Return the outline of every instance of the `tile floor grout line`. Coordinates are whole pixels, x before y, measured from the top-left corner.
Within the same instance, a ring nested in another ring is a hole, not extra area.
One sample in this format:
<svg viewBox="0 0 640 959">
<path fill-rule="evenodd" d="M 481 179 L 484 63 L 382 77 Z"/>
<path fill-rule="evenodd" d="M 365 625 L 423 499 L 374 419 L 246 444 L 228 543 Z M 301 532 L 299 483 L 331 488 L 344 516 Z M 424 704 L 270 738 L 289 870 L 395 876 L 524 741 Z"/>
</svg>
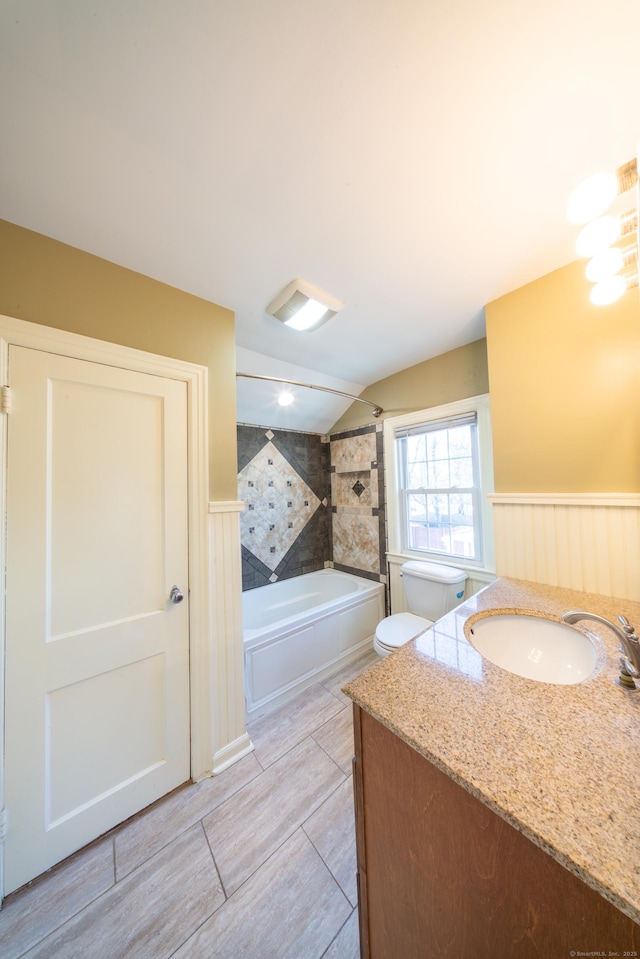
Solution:
<svg viewBox="0 0 640 959">
<path fill-rule="evenodd" d="M 285 701 L 271 710 L 267 710 L 259 716 L 252 719 L 246 726 L 247 732 L 251 739 L 251 728 L 254 724 L 270 719 L 279 711 L 285 712 L 287 706 L 291 705 L 296 698 L 310 692 L 315 687 L 321 687 L 343 708 L 346 704 L 328 688 L 321 681 L 317 681 L 295 694 L 290 699 Z"/>
<path fill-rule="evenodd" d="M 333 695 L 330 691 L 323 687 L 322 687 L 327 694 L 331 696 L 338 708 L 324 721 L 327 722 L 347 705 Z M 258 720 L 254 720 L 251 724 L 247 726 L 247 732 L 251 740 L 251 726 L 259 721 L 263 722 L 276 717 L 275 716 L 276 712 L 283 707 L 279 707 L 271 713 L 267 713 Z M 255 743 L 254 745 L 254 751 L 256 750 Z M 313 687 L 309 687 L 309 689 L 313 689 Z"/>
<path fill-rule="evenodd" d="M 325 724 L 333 719 L 335 719 L 338 713 L 336 713 L 324 722 L 316 726 L 310 731 L 305 734 L 302 739 L 294 743 L 274 760 L 265 766 L 258 760 L 260 764 L 265 772 L 272 767 L 279 761 L 300 745 L 307 739 L 313 739 L 315 735 Z M 320 745 L 315 739 L 316 745 Z"/>
<path fill-rule="evenodd" d="M 239 886 L 235 888 L 225 901 L 230 902 L 245 885 L 273 858 L 288 841 L 292 839 L 295 834 L 300 830 L 304 832 L 300 824 L 293 832 L 284 837 L 277 847 L 273 849 L 266 859 L 257 866 L 242 882 Z"/>
<path fill-rule="evenodd" d="M 55 933 L 61 929 L 70 921 L 78 916 L 86 909 L 117 885 L 115 862 L 115 845 L 113 834 L 110 838 L 112 849 L 112 881 L 108 887 L 102 890 L 92 899 L 84 904 L 75 912 L 68 916 L 65 920 L 49 930 L 39 939 L 31 943 L 21 952 L 7 955 L 7 959 L 20 959 L 34 949 L 42 945 Z M 58 867 L 62 867 L 63 863 L 77 855 L 83 850 L 78 850 L 61 863 L 57 864 L 35 879 L 43 881 L 36 883 L 41 886 L 47 877 L 51 879 L 50 875 L 54 870 L 61 871 Z M 106 841 L 106 837 L 101 837 L 83 848 L 92 848 L 102 841 Z M 29 883 L 14 892 L 18 894 L 27 889 Z M 5 897 L 0 912 L 1 918 L 2 909 L 6 908 L 7 897 Z"/>
<path fill-rule="evenodd" d="M 327 955 L 329 951 L 347 924 L 352 918 L 355 911 L 357 913 L 358 906 L 352 907 L 352 911 L 347 918 L 331 941 L 322 955 L 319 959 L 324 959 Z"/>
<path fill-rule="evenodd" d="M 252 782 L 264 773 L 272 769 L 275 765 L 308 740 L 313 739 L 314 743 L 319 746 L 313 737 L 315 733 L 321 727 L 316 727 L 311 731 L 306 733 L 303 738 L 293 744 L 289 747 L 271 763 L 262 767 L 262 772 L 256 777 L 248 783 L 244 784 L 242 788 Z"/>
<path fill-rule="evenodd" d="M 323 723 L 321 725 L 318 729 L 321 729 L 323 726 L 328 724 L 348 708 L 347 704 L 340 703 L 340 709 L 332 716 Z M 341 702 L 338 699 L 337 702 Z"/>
<path fill-rule="evenodd" d="M 251 744 L 252 748 L 250 752 L 247 753 L 247 756 L 252 756 L 260 767 L 260 771 L 257 776 L 264 772 L 264 767 L 258 758 L 256 754 L 256 747 L 254 746 L 250 735 Z M 228 766 L 215 776 L 209 776 L 209 779 L 217 779 L 222 776 L 226 773 L 227 769 L 231 769 L 231 766 Z M 239 789 L 243 789 L 240 785 L 236 791 L 237 793 Z M 254 776 L 253 778 L 255 779 L 258 777 Z M 241 784 L 245 786 L 245 783 Z M 248 736 L 248 729 L 247 734 Z"/>
<path fill-rule="evenodd" d="M 315 734 L 320 730 L 316 729 L 314 733 L 310 734 L 309 738 L 313 739 L 316 744 L 325 754 L 337 767 L 342 774 L 345 780 L 351 778 L 352 773 L 350 769 L 349 773 L 345 773 L 343 769 L 321 744 L 315 738 Z"/>
<path fill-rule="evenodd" d="M 283 846 L 293 838 L 298 831 L 303 832 L 305 837 L 311 844 L 318 855 L 316 848 L 311 842 L 301 822 L 292 832 L 284 836 L 277 846 L 271 851 L 267 858 L 257 865 L 255 869 L 245 878 L 239 886 L 235 888 L 225 901 L 229 903 L 245 885 L 251 879 L 280 851 Z M 326 865 L 326 864 L 320 855 L 321 860 L 342 893 L 341 888 Z"/>
<path fill-rule="evenodd" d="M 6 959 L 21 959 L 34 949 L 44 946 L 48 940 L 61 930 L 69 923 L 74 920 L 95 903 L 109 892 L 116 887 L 117 883 L 113 882 L 110 886 L 103 890 L 74 913 L 70 915 L 62 922 L 58 925 L 51 928 L 39 939 L 29 944 L 26 949 L 18 953 L 11 955 L 7 954 Z"/>
<path fill-rule="evenodd" d="M 339 887 L 345 898 L 353 910 L 354 907 L 352 903 L 337 877 L 314 842 L 312 838 L 307 832 L 303 824 L 301 827 L 311 844 L 334 880 Z M 354 870 L 354 874 L 357 874 L 357 870 Z"/>
<path fill-rule="evenodd" d="M 311 740 L 324 754 L 340 774 L 342 776 L 342 780 L 336 784 L 320 803 L 313 808 L 302 822 L 290 833 L 284 836 L 278 845 L 263 862 L 259 863 L 256 867 L 230 895 L 227 895 L 226 887 L 222 884 L 223 892 L 225 893 L 226 900 L 230 900 L 236 893 L 265 863 L 269 861 L 274 853 L 279 850 L 300 828 L 308 838 L 307 833 L 302 828 L 304 823 L 320 809 L 324 805 L 327 800 L 333 796 L 337 789 L 341 788 L 349 778 L 335 761 L 315 740 L 310 733 L 302 740 L 280 757 L 269 767 L 264 772 L 273 767 L 278 762 L 295 749 L 303 745 L 307 740 Z M 246 788 L 259 780 L 262 773 L 243 785 L 242 789 Z M 215 863 L 215 856 L 207 835 L 207 840 Z M 202 825 L 206 836 L 206 830 L 201 820 Z M 206 814 L 209 815 L 215 814 L 215 808 L 212 813 Z M 324 859 L 320 856 L 325 866 Z M 222 883 L 222 878 L 220 874 L 220 878 Z M 333 878 L 333 874 L 329 871 Z M 339 888 L 342 890 L 338 883 Z"/>
<path fill-rule="evenodd" d="M 250 732 L 251 727 L 257 723 L 262 722 L 271 718 L 280 711 L 286 712 L 288 707 L 292 705 L 296 699 L 310 693 L 316 687 L 322 687 L 335 698 L 329 689 L 323 686 L 322 682 L 318 680 L 304 687 L 296 692 L 292 691 L 292 695 L 277 704 L 270 709 L 267 703 L 264 711 L 257 716 L 252 717 L 250 721 L 246 723 L 247 732 Z"/>
<path fill-rule="evenodd" d="M 257 866 L 250 875 L 243 879 L 241 884 L 234 890 L 225 902 L 230 902 L 233 898 L 269 861 L 294 837 L 297 832 L 303 832 L 305 838 L 310 844 L 323 865 L 350 906 L 349 898 L 344 893 L 341 886 L 312 842 L 303 827 L 302 823 L 293 830 L 293 832 L 286 836 L 278 846 L 270 852 L 266 859 Z M 225 904 L 222 902 L 218 909 Z M 216 908 L 215 912 L 219 911 Z"/>
<path fill-rule="evenodd" d="M 301 740 L 293 745 L 261 773 L 244 784 L 234 793 L 225 799 L 221 806 L 231 798 L 258 781 L 261 776 L 273 769 L 276 765 L 287 757 L 293 751 L 300 748 L 309 740 L 313 742 L 329 760 L 342 776 L 342 780 L 335 788 L 343 785 L 345 780 L 350 778 L 350 774 L 346 775 L 339 765 L 313 737 L 313 733 L 309 733 Z M 205 814 L 202 819 L 214 814 L 219 807 L 215 807 L 213 810 Z M 315 807 L 314 812 L 324 804 L 324 798 L 319 805 Z M 333 789 L 329 795 L 333 795 Z"/>
<path fill-rule="evenodd" d="M 209 849 L 215 871 L 218 877 L 224 896 L 224 900 L 194 928 L 189 933 L 185 939 L 179 943 L 173 951 L 164 958 L 170 959 L 189 942 L 206 923 L 210 921 L 215 914 L 232 898 L 227 894 L 213 854 L 202 820 L 198 820 L 204 834 L 205 840 Z"/>
<path fill-rule="evenodd" d="M 85 910 L 92 906 L 100 899 L 116 888 L 119 883 L 114 883 L 103 891 L 74 914 L 68 917 L 64 922 L 52 929 L 40 940 L 28 946 L 26 951 L 22 952 L 11 959 L 21 959 L 35 949 L 41 947 L 46 947 L 47 941 L 51 939 L 72 921 L 77 919 Z M 205 836 L 205 840 L 210 851 L 214 867 L 220 881 L 222 891 L 225 897 L 223 901 L 194 929 L 190 932 L 186 939 L 178 945 L 178 949 L 182 947 L 200 927 L 212 917 L 230 897 L 227 897 L 222 881 L 217 869 L 217 865 L 211 851 L 209 842 L 201 820 L 197 820 L 190 828 L 200 825 Z M 127 874 L 126 879 L 137 871 L 138 866 L 132 872 Z M 162 848 L 166 849 L 170 842 Z M 170 955 L 174 955 L 176 950 L 174 950 Z M 170 959 L 169 955 L 165 959 Z"/>
<path fill-rule="evenodd" d="M 200 819 L 199 823 L 204 834 L 205 840 L 209 849 L 214 868 L 218 877 L 220 884 L 222 890 L 225 898 L 224 899 L 225 903 L 230 898 L 225 887 L 219 868 L 218 868 L 214 853 L 202 819 Z"/>
<path fill-rule="evenodd" d="M 350 777 L 345 776 L 342 782 L 338 783 L 332 791 L 314 811 L 305 819 L 301 825 L 304 829 L 304 825 L 329 802 L 329 800 L 333 798 L 336 792 L 343 787 Z"/>
<path fill-rule="evenodd" d="M 191 933 L 166 959 L 170 959 L 176 954 L 178 950 L 183 948 L 189 941 L 225 904 L 230 903 L 251 879 L 280 851 L 283 846 L 293 838 L 298 831 L 302 832 L 312 847 L 350 908 L 352 912 L 354 908 L 335 877 L 301 825 L 300 825 L 277 846 L 270 854 L 226 899 L 201 923 Z M 351 917 L 351 912 L 336 934 L 337 936 L 345 924 Z M 242 957 L 242 959 L 250 959 L 250 957 Z M 328 948 L 336 937 L 334 936 Z M 321 955 L 325 955 L 326 951 Z"/>
<path fill-rule="evenodd" d="M 115 841 L 116 835 L 114 835 L 114 871 L 116 875 L 115 883 L 121 882 L 142 866 L 151 861 L 157 854 L 165 849 L 174 841 L 199 822 L 212 814 L 229 799 L 236 795 L 248 785 L 258 779 L 265 771 L 259 762 L 261 768 L 258 774 L 240 785 L 212 807 L 208 809 L 200 816 L 187 825 L 169 839 L 163 845 L 158 847 L 146 858 L 139 862 L 123 876 L 118 878 L 115 866 L 116 855 L 115 850 Z M 145 809 L 137 814 L 137 821 L 142 821 L 147 813 Z M 148 810 L 161 807 L 162 799 L 151 805 Z M 201 780 L 190 785 L 196 786 L 200 783 L 209 780 Z M 208 777 L 212 780 L 217 777 Z"/>
</svg>

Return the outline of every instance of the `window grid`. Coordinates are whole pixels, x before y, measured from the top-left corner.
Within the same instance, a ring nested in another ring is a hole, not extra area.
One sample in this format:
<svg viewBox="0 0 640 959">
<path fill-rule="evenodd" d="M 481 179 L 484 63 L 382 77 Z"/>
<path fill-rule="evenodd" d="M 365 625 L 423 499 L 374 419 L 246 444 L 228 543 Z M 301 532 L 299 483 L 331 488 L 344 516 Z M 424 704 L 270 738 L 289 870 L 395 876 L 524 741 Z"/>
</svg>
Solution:
<svg viewBox="0 0 640 959">
<path fill-rule="evenodd" d="M 438 554 L 460 559 L 477 560 L 481 557 L 480 533 L 479 480 L 476 427 L 475 422 L 454 425 L 449 421 L 441 424 L 435 423 L 425 424 L 424 431 L 414 428 L 409 435 L 402 436 L 398 441 L 401 453 L 402 501 L 404 508 L 404 524 L 405 546 L 411 550 Z"/>
</svg>

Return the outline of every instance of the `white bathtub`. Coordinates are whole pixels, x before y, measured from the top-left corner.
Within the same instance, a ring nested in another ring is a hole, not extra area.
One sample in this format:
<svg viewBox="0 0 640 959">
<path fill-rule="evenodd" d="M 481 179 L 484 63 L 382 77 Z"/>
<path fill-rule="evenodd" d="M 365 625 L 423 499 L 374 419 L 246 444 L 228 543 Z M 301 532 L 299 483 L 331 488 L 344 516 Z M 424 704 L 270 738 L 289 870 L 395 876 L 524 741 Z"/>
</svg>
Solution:
<svg viewBox="0 0 640 959">
<path fill-rule="evenodd" d="M 326 569 L 245 591 L 243 595 L 243 613 L 246 707 L 248 720 L 277 705 L 289 696 L 331 672 L 337 665 L 357 656 L 370 644 L 377 624 L 384 616 L 384 586 L 380 583 L 331 569 Z"/>
</svg>

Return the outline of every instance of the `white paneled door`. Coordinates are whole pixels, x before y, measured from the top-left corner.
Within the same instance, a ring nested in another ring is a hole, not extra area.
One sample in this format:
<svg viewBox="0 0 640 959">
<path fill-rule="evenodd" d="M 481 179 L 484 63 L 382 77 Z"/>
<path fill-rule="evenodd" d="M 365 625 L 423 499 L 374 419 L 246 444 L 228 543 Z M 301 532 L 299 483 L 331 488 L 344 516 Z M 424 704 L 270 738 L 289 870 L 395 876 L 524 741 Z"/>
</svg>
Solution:
<svg viewBox="0 0 640 959">
<path fill-rule="evenodd" d="M 10 892 L 190 777 L 187 447 L 187 399 L 185 382 L 11 345 L 9 349 L 9 380 L 13 403 L 8 419 L 6 620 L 5 893 Z"/>
</svg>

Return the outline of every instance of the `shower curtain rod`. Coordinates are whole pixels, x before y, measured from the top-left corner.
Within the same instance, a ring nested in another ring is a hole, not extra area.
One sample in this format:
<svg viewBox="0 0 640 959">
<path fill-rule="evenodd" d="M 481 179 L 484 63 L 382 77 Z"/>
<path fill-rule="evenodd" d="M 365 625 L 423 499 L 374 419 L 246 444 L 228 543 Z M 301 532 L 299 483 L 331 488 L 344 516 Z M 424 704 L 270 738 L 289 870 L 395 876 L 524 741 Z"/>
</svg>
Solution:
<svg viewBox="0 0 640 959">
<path fill-rule="evenodd" d="M 373 407 L 372 415 L 377 418 L 382 414 L 383 409 L 375 404 L 355 395 L 345 392 L 326 387 L 283 378 L 256 374 L 237 372 L 235 377 L 242 377 L 281 383 L 305 388 L 318 390 L 342 396 L 368 405 Z"/>
</svg>

